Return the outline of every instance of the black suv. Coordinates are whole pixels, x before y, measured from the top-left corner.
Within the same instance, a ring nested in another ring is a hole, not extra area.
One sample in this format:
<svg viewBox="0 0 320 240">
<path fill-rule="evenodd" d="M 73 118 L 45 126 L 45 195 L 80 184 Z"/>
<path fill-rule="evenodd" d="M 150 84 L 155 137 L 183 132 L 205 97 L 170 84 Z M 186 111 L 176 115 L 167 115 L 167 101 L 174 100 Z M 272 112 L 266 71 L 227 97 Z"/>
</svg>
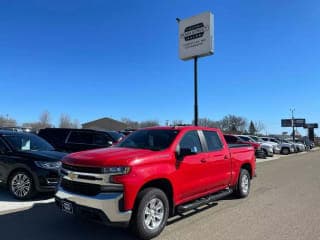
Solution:
<svg viewBox="0 0 320 240">
<path fill-rule="evenodd" d="M 14 197 L 22 200 L 32 198 L 37 192 L 55 192 L 59 181 L 59 172 L 61 164 L 61 159 L 66 153 L 56 152 L 52 146 L 43 139 L 32 133 L 27 133 L 3 130 L 0 130 L 0 185 L 7 187 Z"/>
<path fill-rule="evenodd" d="M 114 144 L 122 140 L 123 135 L 117 132 L 113 131 L 99 131 L 87 129 L 79 129 L 57 128 L 46 128 L 39 131 L 38 135 L 46 140 L 51 144 L 59 151 L 70 152 L 75 152 L 92 149 L 102 148 L 109 147 Z"/>
</svg>

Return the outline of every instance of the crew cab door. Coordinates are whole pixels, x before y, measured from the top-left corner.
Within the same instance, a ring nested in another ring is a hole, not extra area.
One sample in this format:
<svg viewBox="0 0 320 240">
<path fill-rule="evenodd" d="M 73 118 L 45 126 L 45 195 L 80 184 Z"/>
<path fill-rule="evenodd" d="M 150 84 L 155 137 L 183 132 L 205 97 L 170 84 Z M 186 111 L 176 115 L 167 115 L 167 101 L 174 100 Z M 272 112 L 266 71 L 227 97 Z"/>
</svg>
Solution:
<svg viewBox="0 0 320 240">
<path fill-rule="evenodd" d="M 206 148 L 207 154 L 206 161 L 206 174 L 208 178 L 207 190 L 213 190 L 222 189 L 228 186 L 231 180 L 231 160 L 228 147 L 225 144 L 225 147 L 221 138 L 217 132 L 212 130 L 205 130 L 202 131 L 204 139 L 206 143 Z"/>
<path fill-rule="evenodd" d="M 203 151 L 203 147 L 200 140 L 198 132 L 199 131 L 193 130 L 187 132 L 181 139 L 177 147 L 178 148 L 177 152 L 180 152 L 180 158 L 178 155 L 177 164 L 176 179 L 177 183 L 177 187 L 176 189 L 179 200 L 186 200 L 194 197 L 204 192 L 206 188 L 207 180 L 204 176 L 206 172 L 206 161 L 207 153 Z"/>
</svg>

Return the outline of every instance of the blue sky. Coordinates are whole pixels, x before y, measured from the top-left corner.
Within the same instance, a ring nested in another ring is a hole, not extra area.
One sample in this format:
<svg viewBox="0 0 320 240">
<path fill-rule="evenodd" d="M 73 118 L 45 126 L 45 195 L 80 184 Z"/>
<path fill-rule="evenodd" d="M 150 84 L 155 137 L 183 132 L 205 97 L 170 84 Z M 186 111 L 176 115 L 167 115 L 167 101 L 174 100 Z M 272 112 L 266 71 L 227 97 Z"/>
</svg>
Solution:
<svg viewBox="0 0 320 240">
<path fill-rule="evenodd" d="M 267 133 L 278 133 L 288 130 L 280 127 L 280 119 L 290 117 L 290 108 L 294 107 L 296 117 L 306 118 L 308 122 L 320 122 L 319 102 L 320 78 L 319 60 L 320 56 L 320 2 L 316 0 L 303 1 L 299 0 L 247 0 L 214 1 L 210 0 L 196 1 L 192 0 L 134 1 L 129 0 L 107 1 L 47 1 L 43 0 L 19 1 L 1 0 L 0 5 L 0 81 L 1 85 L 0 106 L 0 115 L 8 114 L 22 123 L 37 120 L 42 111 L 47 110 L 51 113 L 53 123 L 57 124 L 61 113 L 67 113 L 73 118 L 78 119 L 81 123 L 106 116 L 118 119 L 125 117 L 135 120 L 157 119 L 164 125 L 165 120 L 180 119 L 190 123 L 193 117 L 193 61 L 181 61 L 178 57 L 178 28 L 175 17 L 186 18 L 205 11 L 211 11 L 215 16 L 215 55 L 199 59 L 199 117 L 206 117 L 217 120 L 228 114 L 239 115 L 254 121 L 261 121 L 265 124 Z"/>
</svg>

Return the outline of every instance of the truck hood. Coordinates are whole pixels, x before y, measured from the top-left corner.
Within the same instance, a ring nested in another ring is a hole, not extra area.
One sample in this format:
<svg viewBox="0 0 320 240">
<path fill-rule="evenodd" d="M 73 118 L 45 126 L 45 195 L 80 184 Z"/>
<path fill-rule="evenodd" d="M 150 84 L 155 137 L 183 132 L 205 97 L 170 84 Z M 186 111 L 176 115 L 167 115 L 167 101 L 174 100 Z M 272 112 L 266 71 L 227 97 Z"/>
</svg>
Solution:
<svg viewBox="0 0 320 240">
<path fill-rule="evenodd" d="M 146 149 L 122 148 L 116 147 L 112 147 L 108 148 L 98 149 L 73 153 L 68 155 L 63 159 L 63 163 L 78 166 L 102 167 L 113 166 L 126 166 L 135 161 L 139 161 L 147 157 L 151 157 L 156 155 L 160 153 L 159 152 Z"/>
</svg>

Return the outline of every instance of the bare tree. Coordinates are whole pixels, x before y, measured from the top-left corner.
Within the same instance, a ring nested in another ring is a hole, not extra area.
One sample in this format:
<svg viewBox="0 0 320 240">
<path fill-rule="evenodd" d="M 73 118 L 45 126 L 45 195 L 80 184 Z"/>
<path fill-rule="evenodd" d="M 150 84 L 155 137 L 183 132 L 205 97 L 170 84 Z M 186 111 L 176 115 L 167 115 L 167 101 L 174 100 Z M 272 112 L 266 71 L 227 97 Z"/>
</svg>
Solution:
<svg viewBox="0 0 320 240">
<path fill-rule="evenodd" d="M 79 128 L 79 121 L 75 119 L 76 120 L 71 121 L 71 119 L 69 115 L 67 114 L 61 114 L 60 118 L 59 127 L 60 128 Z"/>
<path fill-rule="evenodd" d="M 254 123 L 256 130 L 256 132 L 259 133 L 265 129 L 265 124 L 264 126 L 263 122 L 259 121 L 257 121 Z"/>
<path fill-rule="evenodd" d="M 141 128 L 150 127 L 157 126 L 161 125 L 159 123 L 159 121 L 155 120 L 145 120 L 147 121 L 143 121 L 139 123 L 139 127 Z"/>
<path fill-rule="evenodd" d="M 38 122 L 40 130 L 42 128 L 46 128 L 54 126 L 49 122 L 51 121 L 50 117 L 50 113 L 46 110 L 40 115 L 39 120 L 39 122 Z"/>
<path fill-rule="evenodd" d="M 247 121 L 245 118 L 233 115 L 230 114 L 230 115 L 225 116 L 221 121 L 221 129 L 225 132 L 227 133 L 240 134 L 246 131 Z"/>
<path fill-rule="evenodd" d="M 130 120 L 129 118 L 122 118 L 121 121 L 127 125 L 127 128 L 138 129 L 139 127 L 139 122 Z"/>
<path fill-rule="evenodd" d="M 184 124 L 183 120 L 173 120 L 172 123 L 173 126 L 182 125 Z"/>
<path fill-rule="evenodd" d="M 50 120 L 50 114 L 46 109 L 39 117 L 39 121 L 35 122 L 25 123 L 22 124 L 22 127 L 30 128 L 37 132 L 38 131 L 41 129 L 45 128 L 54 127 L 51 123 Z"/>
<path fill-rule="evenodd" d="M 215 121 L 208 118 L 200 118 L 198 121 L 198 125 L 200 126 L 209 127 L 216 128 L 220 128 L 221 124 L 221 121 Z"/>
<path fill-rule="evenodd" d="M 5 117 L 1 115 L 0 116 L 0 127 L 13 127 L 17 126 L 17 121 L 15 119 L 11 118 L 10 119 L 7 114 L 7 117 Z"/>
</svg>

